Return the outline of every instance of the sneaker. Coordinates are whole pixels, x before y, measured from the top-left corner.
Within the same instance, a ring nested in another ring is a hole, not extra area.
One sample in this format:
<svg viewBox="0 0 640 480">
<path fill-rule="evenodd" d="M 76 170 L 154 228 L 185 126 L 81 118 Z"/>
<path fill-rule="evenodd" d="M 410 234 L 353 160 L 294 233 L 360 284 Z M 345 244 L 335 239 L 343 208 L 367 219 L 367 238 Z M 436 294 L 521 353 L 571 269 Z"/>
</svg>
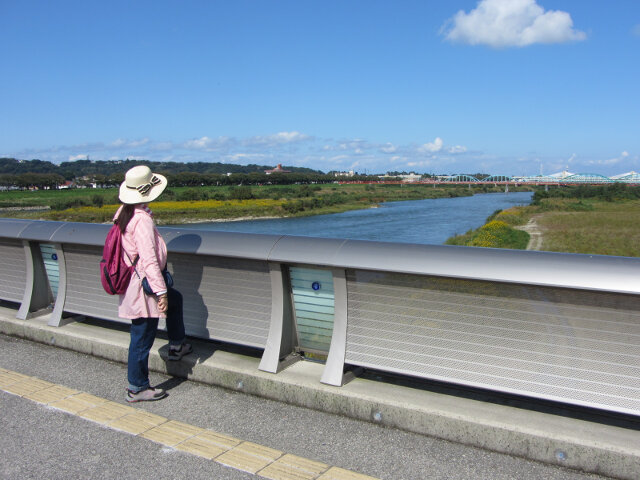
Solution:
<svg viewBox="0 0 640 480">
<path fill-rule="evenodd" d="M 182 343 L 179 348 L 170 347 L 168 352 L 167 359 L 171 361 L 178 361 L 184 356 L 192 352 L 192 345 L 188 343 Z"/>
<path fill-rule="evenodd" d="M 150 387 L 146 389 L 136 393 L 133 392 L 127 388 L 125 399 L 128 403 L 133 403 L 143 401 L 152 401 L 159 400 L 167 396 L 167 394 L 164 390 L 157 388 Z"/>
</svg>

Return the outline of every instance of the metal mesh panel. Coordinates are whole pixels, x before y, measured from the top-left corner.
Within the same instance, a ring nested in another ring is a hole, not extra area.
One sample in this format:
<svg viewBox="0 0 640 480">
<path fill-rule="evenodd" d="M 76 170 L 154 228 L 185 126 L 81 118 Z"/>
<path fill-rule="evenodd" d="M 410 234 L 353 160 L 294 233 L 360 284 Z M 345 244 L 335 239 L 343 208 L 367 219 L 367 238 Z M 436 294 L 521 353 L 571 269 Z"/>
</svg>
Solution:
<svg viewBox="0 0 640 480">
<path fill-rule="evenodd" d="M 478 281 L 363 271 L 349 271 L 347 277 L 348 302 L 347 363 L 412 375 L 630 413 L 640 414 L 640 298 L 630 295 L 593 292 Z"/>
<path fill-rule="evenodd" d="M 267 262 L 169 253 L 169 270 L 173 273 L 177 288 L 184 296 L 184 316 L 187 333 L 250 346 L 264 347 L 268 336 L 271 313 L 271 289 L 270 276 Z"/>
<path fill-rule="evenodd" d="M 5 300 L 21 302 L 24 296 L 26 283 L 26 265 L 25 250 L 20 240 L 8 240 L 2 239 L 0 242 L 0 258 L 2 258 L 2 262 L 0 262 L 0 298 Z"/>
<path fill-rule="evenodd" d="M 118 317 L 118 295 L 112 296 L 105 293 L 101 283 L 99 265 L 103 251 L 103 247 L 97 247 L 70 245 L 63 245 L 67 287 L 64 308 L 66 312 L 126 322 Z"/>
</svg>

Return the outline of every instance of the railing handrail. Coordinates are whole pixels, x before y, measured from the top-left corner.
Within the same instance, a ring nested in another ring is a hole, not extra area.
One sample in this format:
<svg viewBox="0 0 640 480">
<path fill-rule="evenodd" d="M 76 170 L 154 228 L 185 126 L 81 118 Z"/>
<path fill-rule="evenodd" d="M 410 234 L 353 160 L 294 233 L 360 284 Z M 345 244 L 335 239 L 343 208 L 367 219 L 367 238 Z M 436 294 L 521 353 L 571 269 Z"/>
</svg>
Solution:
<svg viewBox="0 0 640 480">
<path fill-rule="evenodd" d="M 309 264 L 333 268 L 348 268 L 489 281 L 619 293 L 640 294 L 640 258 L 566 253 L 386 242 L 295 236 L 207 231 L 172 227 L 159 227 L 170 252 L 268 261 L 282 263 Z M 32 241 L 102 246 L 111 225 L 12 219 L 0 219 L 0 238 L 13 238 Z"/>
</svg>

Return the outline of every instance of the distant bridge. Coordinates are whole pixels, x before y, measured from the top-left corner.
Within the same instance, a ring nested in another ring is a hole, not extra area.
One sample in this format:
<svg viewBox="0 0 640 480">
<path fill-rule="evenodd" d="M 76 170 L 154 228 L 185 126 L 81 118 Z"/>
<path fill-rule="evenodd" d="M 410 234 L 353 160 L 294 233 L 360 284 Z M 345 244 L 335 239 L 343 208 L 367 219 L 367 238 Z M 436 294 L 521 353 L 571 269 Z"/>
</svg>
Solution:
<svg viewBox="0 0 640 480">
<path fill-rule="evenodd" d="M 438 176 L 431 178 L 419 180 L 386 180 L 382 179 L 369 181 L 343 181 L 339 183 L 355 183 L 416 184 L 431 184 L 435 185 L 442 184 L 475 185 L 491 184 L 496 185 L 530 185 L 534 186 L 555 185 L 598 185 L 617 184 L 640 185 L 640 174 L 635 172 L 613 177 L 608 177 L 593 173 L 585 173 L 571 174 L 566 171 L 561 174 L 552 175 L 524 176 L 518 177 L 506 175 L 491 175 L 480 179 L 474 176 L 466 174 L 454 174 L 446 176 Z"/>
<path fill-rule="evenodd" d="M 640 184 L 640 174 L 634 172 L 613 178 L 607 177 L 600 174 L 588 173 L 569 174 L 567 171 L 560 174 L 546 176 L 540 175 L 536 176 L 516 177 L 505 175 L 493 175 L 480 179 L 470 175 L 464 174 L 456 174 L 448 176 L 437 177 L 435 181 L 443 183 L 475 183 L 484 184 L 489 183 L 541 185 L 548 184 L 558 185 L 595 184 L 612 184 L 616 183 L 635 184 Z"/>
</svg>

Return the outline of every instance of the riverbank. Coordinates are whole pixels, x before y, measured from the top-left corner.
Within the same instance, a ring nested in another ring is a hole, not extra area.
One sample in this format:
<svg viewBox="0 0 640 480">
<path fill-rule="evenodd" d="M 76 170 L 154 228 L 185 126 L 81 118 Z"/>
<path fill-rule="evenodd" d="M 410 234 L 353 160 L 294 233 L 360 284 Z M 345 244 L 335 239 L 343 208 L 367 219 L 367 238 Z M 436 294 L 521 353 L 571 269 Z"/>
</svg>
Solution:
<svg viewBox="0 0 640 480">
<path fill-rule="evenodd" d="M 609 190 L 602 187 L 579 187 L 573 190 L 566 189 L 550 194 L 536 194 L 531 206 L 517 207 L 494 213 L 481 228 L 449 238 L 446 243 L 452 245 L 482 246 L 502 248 L 532 249 L 559 252 L 636 257 L 640 257 L 640 198 L 635 197 L 640 194 L 638 187 L 627 187 L 624 191 L 617 186 Z M 519 236 L 519 243 L 508 243 L 513 236 Z M 496 228 L 495 222 L 502 222 L 501 229 Z M 487 233 L 498 233 L 491 238 Z"/>
</svg>

